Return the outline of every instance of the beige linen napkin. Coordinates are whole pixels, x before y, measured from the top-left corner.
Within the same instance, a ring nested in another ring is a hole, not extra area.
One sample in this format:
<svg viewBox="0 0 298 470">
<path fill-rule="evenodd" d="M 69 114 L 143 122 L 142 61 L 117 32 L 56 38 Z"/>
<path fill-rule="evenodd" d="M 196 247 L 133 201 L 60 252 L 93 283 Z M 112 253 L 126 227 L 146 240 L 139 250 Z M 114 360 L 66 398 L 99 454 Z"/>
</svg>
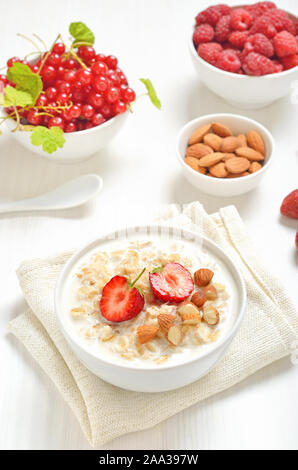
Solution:
<svg viewBox="0 0 298 470">
<path fill-rule="evenodd" d="M 212 395 L 230 387 L 266 365 L 290 353 L 291 346 L 298 336 L 298 315 L 280 283 L 261 263 L 248 236 L 238 213 L 233 206 L 222 209 L 212 216 L 208 216 L 200 204 L 195 202 L 188 205 L 181 214 L 174 206 L 168 206 L 159 221 L 201 232 L 226 250 L 237 262 L 245 279 L 248 296 L 247 310 L 241 328 L 222 361 L 206 376 L 194 383 L 181 389 L 169 392 L 154 394 L 147 394 L 126 391 L 106 383 L 88 371 L 74 356 L 61 333 L 55 316 L 53 295 L 56 279 L 62 267 L 69 257 L 70 253 L 45 259 L 39 259 L 23 262 L 18 270 L 20 284 L 30 309 L 12 321 L 9 326 L 10 330 L 24 345 L 56 385 L 62 395 L 77 417 L 86 436 L 92 446 L 99 446 L 123 434 L 148 428 L 184 409 Z"/>
</svg>

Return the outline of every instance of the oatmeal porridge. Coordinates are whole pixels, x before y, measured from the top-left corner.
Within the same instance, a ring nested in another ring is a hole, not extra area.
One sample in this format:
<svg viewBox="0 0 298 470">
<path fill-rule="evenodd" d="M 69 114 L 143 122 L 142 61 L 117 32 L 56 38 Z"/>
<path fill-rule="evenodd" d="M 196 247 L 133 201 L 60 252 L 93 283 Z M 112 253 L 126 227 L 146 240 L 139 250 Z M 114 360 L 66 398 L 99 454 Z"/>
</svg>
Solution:
<svg viewBox="0 0 298 470">
<path fill-rule="evenodd" d="M 232 291 L 233 287 L 231 277 L 221 262 L 202 249 L 186 241 L 154 240 L 142 240 L 110 241 L 100 250 L 94 250 L 76 265 L 70 277 L 67 293 L 67 314 L 74 332 L 83 346 L 96 355 L 112 362 L 139 367 L 148 367 L 177 364 L 198 356 L 214 346 L 215 342 L 229 330 L 235 319 Z"/>
</svg>

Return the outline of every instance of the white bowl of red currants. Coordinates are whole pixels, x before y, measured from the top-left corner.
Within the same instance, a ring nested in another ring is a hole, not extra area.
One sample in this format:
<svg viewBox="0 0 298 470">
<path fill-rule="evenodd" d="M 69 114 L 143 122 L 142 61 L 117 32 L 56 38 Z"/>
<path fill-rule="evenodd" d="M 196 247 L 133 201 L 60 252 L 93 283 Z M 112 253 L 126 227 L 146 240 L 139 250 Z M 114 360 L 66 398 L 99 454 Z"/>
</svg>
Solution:
<svg viewBox="0 0 298 470">
<path fill-rule="evenodd" d="M 47 52 L 42 52 L 33 60 L 28 61 L 13 57 L 7 63 L 7 75 L 0 75 L 0 92 L 3 92 L 2 101 L 4 116 L 8 129 L 12 131 L 12 135 L 18 142 L 31 151 L 49 160 L 64 163 L 73 163 L 85 160 L 108 144 L 122 128 L 129 114 L 129 108 L 136 98 L 134 90 L 128 86 L 128 82 L 123 72 L 118 66 L 117 58 L 112 55 L 97 54 L 91 45 L 82 45 L 66 47 L 64 43 L 58 40 Z"/>
</svg>

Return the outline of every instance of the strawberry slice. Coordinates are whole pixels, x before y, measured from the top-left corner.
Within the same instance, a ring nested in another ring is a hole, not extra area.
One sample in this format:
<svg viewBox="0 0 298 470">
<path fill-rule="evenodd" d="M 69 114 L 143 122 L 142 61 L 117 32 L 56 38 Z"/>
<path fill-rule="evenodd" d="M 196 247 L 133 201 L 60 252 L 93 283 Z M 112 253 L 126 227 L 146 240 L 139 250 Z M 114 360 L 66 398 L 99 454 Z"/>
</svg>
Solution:
<svg viewBox="0 0 298 470">
<path fill-rule="evenodd" d="M 194 284 L 190 272 L 179 263 L 169 263 L 155 270 L 149 274 L 149 279 L 154 295 L 160 300 L 166 302 L 172 302 L 179 303 L 186 299 L 192 292 L 194 288 Z"/>
<path fill-rule="evenodd" d="M 145 267 L 135 281 L 131 282 L 124 276 L 116 275 L 104 286 L 100 303 L 100 310 L 103 317 L 112 322 L 121 322 L 129 320 L 138 315 L 142 310 L 144 306 L 144 297 L 138 288 L 134 286 L 145 270 Z"/>
<path fill-rule="evenodd" d="M 298 219 L 298 189 L 296 189 L 286 196 L 282 203 L 281 208 L 280 210 L 282 215 L 293 218 Z"/>
</svg>

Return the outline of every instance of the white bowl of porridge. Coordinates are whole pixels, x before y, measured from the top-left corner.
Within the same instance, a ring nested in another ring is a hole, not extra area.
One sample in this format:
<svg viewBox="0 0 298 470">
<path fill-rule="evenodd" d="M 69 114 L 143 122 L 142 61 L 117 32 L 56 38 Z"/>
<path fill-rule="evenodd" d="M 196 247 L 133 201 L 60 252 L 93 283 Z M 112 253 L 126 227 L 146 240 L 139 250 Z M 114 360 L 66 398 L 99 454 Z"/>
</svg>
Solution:
<svg viewBox="0 0 298 470">
<path fill-rule="evenodd" d="M 245 285 L 237 267 L 224 251 L 212 242 L 191 231 L 153 225 L 154 226 L 135 227 L 111 233 L 89 244 L 71 257 L 63 269 L 57 282 L 55 297 L 57 317 L 66 340 L 80 361 L 93 373 L 107 382 L 128 390 L 144 392 L 159 392 L 171 390 L 190 384 L 204 375 L 220 360 L 239 328 L 245 311 L 246 297 Z"/>
</svg>

